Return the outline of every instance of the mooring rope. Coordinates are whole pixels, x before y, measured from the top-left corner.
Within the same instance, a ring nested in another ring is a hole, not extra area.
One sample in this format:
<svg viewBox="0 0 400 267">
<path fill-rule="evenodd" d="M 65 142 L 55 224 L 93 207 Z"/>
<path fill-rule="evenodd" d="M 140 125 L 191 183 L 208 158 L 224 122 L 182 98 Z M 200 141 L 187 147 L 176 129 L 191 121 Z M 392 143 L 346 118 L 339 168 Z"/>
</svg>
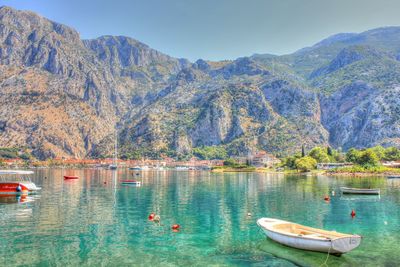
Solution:
<svg viewBox="0 0 400 267">
<path fill-rule="evenodd" d="M 327 263 L 328 260 L 330 255 L 330 251 L 332 247 L 332 242 L 331 240 L 331 244 L 328 250 L 328 252 L 327 256 L 325 260 L 319 267 L 324 266 L 328 266 Z"/>
</svg>

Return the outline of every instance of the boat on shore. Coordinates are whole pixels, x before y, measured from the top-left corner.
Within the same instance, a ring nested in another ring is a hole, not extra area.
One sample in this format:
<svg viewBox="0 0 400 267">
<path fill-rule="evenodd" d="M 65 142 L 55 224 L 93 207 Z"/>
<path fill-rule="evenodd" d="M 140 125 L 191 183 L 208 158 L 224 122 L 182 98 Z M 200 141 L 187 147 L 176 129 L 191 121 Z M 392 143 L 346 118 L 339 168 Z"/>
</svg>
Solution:
<svg viewBox="0 0 400 267">
<path fill-rule="evenodd" d="M 342 194 L 356 194 L 373 195 L 379 195 L 380 193 L 380 189 L 366 188 L 354 188 L 344 187 L 340 187 L 340 190 Z"/>
<path fill-rule="evenodd" d="M 278 243 L 294 248 L 312 251 L 329 253 L 330 254 L 339 256 L 356 248 L 361 244 L 361 236 L 357 235 L 340 233 L 339 232 L 322 230 L 323 229 L 314 228 L 282 220 L 271 218 L 262 218 L 257 221 L 258 226 L 262 229 L 266 236 Z"/>
<path fill-rule="evenodd" d="M 32 171 L 16 170 L 0 170 L 0 195 L 14 195 L 34 193 L 42 188 L 37 187 L 32 181 L 27 177 L 35 173 Z M 11 176 L 13 178 L 7 178 Z"/>
<path fill-rule="evenodd" d="M 69 180 L 80 179 L 78 178 L 80 177 L 76 176 L 65 175 L 64 178 L 65 180 Z"/>
<path fill-rule="evenodd" d="M 136 180 L 123 180 L 122 179 L 121 184 L 126 185 L 130 185 L 141 186 L 141 182 Z"/>
</svg>

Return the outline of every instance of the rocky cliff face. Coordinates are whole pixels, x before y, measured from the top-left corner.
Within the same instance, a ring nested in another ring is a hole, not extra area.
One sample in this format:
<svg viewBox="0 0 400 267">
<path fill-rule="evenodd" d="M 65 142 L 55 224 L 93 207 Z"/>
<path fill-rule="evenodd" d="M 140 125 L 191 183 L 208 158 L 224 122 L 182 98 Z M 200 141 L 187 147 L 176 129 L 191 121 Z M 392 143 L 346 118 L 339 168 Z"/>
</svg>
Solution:
<svg viewBox="0 0 400 267">
<path fill-rule="evenodd" d="M 398 97 L 400 91 L 400 87 L 387 89 L 381 91 L 362 82 L 357 82 L 344 88 L 330 96 L 322 100 L 323 109 L 322 118 L 323 125 L 327 128 L 330 133 L 329 141 L 336 147 L 341 147 L 345 149 L 352 147 L 368 147 L 374 145 L 400 145 L 400 118 L 399 114 L 400 108 L 400 101 Z"/>
<path fill-rule="evenodd" d="M 161 53 L 131 38 L 120 36 L 105 36 L 92 40 L 81 40 L 77 32 L 69 27 L 48 20 L 33 13 L 1 7 L 0 15 L 0 146 L 28 146 L 38 158 L 66 156 L 83 157 L 105 155 L 111 152 L 114 129 L 118 126 L 121 152 L 138 151 L 145 155 L 156 156 L 162 153 L 182 155 L 191 151 L 193 147 L 218 145 L 225 147 L 230 154 L 245 154 L 252 148 L 262 148 L 281 155 L 298 150 L 304 144 L 309 147 L 328 144 L 346 149 L 352 146 L 362 147 L 378 144 L 399 145 L 400 132 L 398 95 L 400 86 L 399 73 L 400 30 L 396 28 L 379 29 L 359 34 L 340 34 L 288 56 L 257 55 L 231 61 L 213 62 L 199 60 L 192 64 L 184 59 L 177 59 Z"/>
<path fill-rule="evenodd" d="M 34 154 L 40 158 L 45 158 L 50 156 L 83 157 L 95 152 L 102 140 L 113 134 L 116 125 L 126 113 L 132 109 L 132 104 L 135 100 L 135 89 L 156 87 L 157 83 L 163 83 L 185 63 L 153 51 L 144 45 L 127 38 L 115 38 L 116 42 L 105 37 L 91 41 L 82 41 L 76 31 L 66 26 L 50 21 L 31 12 L 19 11 L 3 6 L 0 10 L 0 32 L 1 104 L 0 111 L 4 127 L 0 132 L 0 145 L 5 146 L 26 146 L 32 148 Z M 145 69 L 137 71 L 138 75 L 154 67 L 154 72 L 149 71 L 144 82 L 131 73 L 127 75 L 127 69 L 133 69 L 134 65 Z M 102 44 L 109 49 L 103 53 L 100 52 Z M 111 51 L 120 50 L 120 54 L 114 55 Z M 101 149 L 109 150 L 108 146 Z M 150 88 L 146 93 L 151 93 Z"/>
</svg>

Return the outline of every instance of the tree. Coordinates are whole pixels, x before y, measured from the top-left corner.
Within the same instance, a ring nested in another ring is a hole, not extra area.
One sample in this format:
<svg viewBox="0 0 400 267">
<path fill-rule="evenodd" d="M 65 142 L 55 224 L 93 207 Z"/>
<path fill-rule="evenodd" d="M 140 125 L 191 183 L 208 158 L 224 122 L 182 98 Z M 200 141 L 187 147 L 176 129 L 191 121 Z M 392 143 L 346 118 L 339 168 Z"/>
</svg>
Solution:
<svg viewBox="0 0 400 267">
<path fill-rule="evenodd" d="M 361 151 L 358 150 L 354 148 L 352 148 L 348 150 L 346 154 L 346 161 L 354 163 L 356 163 L 358 162 L 361 155 Z"/>
<path fill-rule="evenodd" d="M 379 160 L 383 159 L 385 157 L 385 153 L 386 151 L 384 147 L 380 146 L 377 146 L 370 149 L 378 156 Z"/>
<path fill-rule="evenodd" d="M 383 159 L 387 160 L 389 161 L 400 160 L 400 149 L 399 149 L 395 147 L 389 147 L 387 148 L 386 148 Z"/>
<path fill-rule="evenodd" d="M 364 167 L 377 166 L 379 163 L 379 158 L 374 152 L 372 149 L 368 149 L 362 152 L 361 153 L 360 157 L 357 163 L 362 166 Z"/>
<path fill-rule="evenodd" d="M 193 154 L 197 157 L 201 159 L 209 160 L 210 159 L 226 159 L 228 156 L 228 154 L 225 148 L 221 146 L 205 146 L 203 147 L 197 147 L 193 149 Z"/>
<path fill-rule="evenodd" d="M 238 165 L 238 162 L 235 160 L 231 158 L 226 159 L 223 163 L 224 165 L 225 166 L 233 166 Z"/>
<path fill-rule="evenodd" d="M 327 155 L 329 156 L 333 156 L 333 152 L 331 147 L 329 145 L 327 148 Z"/>
<path fill-rule="evenodd" d="M 284 158 L 282 162 L 282 166 L 283 166 L 290 169 L 296 169 L 296 166 L 295 161 L 300 158 L 302 157 L 298 154 L 295 155 L 286 157 L 287 158 Z"/>
<path fill-rule="evenodd" d="M 328 155 L 326 151 L 327 150 L 320 147 L 315 147 L 310 151 L 309 156 L 315 159 L 318 163 L 325 162 L 329 162 L 330 160 Z"/>
<path fill-rule="evenodd" d="M 301 153 L 301 157 L 305 157 L 305 148 L 303 143 Z"/>
<path fill-rule="evenodd" d="M 316 168 L 317 165 L 317 161 L 313 158 L 309 156 L 304 157 L 300 158 L 295 161 L 296 168 L 301 171 L 309 171 Z"/>
</svg>

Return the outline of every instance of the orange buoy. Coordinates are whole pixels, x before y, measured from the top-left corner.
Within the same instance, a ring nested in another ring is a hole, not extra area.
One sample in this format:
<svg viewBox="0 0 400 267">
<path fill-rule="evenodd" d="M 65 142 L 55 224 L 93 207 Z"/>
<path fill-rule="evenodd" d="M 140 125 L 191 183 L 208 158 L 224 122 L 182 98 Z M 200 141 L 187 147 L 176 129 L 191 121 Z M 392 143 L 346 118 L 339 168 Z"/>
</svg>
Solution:
<svg viewBox="0 0 400 267">
<path fill-rule="evenodd" d="M 155 213 L 151 213 L 148 217 L 148 220 L 153 221 L 155 216 Z"/>
<path fill-rule="evenodd" d="M 356 215 L 355 211 L 353 209 L 351 212 L 351 217 L 353 217 L 353 219 Z"/>
<path fill-rule="evenodd" d="M 172 224 L 172 228 L 171 226 L 172 230 L 174 230 L 176 231 L 180 229 L 180 225 L 178 224 L 174 224 L 173 226 Z"/>
<path fill-rule="evenodd" d="M 327 194 L 324 198 L 325 201 L 330 201 L 330 198 Z"/>
</svg>

